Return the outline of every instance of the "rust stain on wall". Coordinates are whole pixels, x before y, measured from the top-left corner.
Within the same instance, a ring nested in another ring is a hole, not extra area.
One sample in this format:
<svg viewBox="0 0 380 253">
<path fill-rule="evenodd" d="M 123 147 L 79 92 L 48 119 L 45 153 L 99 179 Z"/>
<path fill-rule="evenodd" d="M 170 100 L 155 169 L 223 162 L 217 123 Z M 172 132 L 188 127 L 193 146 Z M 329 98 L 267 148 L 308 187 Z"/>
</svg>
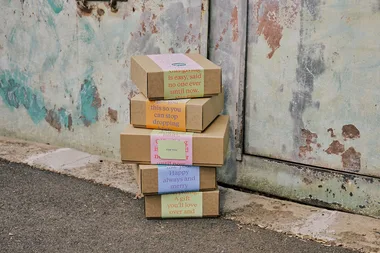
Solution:
<svg viewBox="0 0 380 253">
<path fill-rule="evenodd" d="M 113 123 L 117 122 L 118 118 L 118 114 L 117 110 L 111 109 L 113 108 L 108 107 L 108 115 L 110 119 L 111 122 Z"/>
<path fill-rule="evenodd" d="M 339 141 L 336 140 L 332 142 L 327 150 L 324 151 L 328 154 L 333 154 L 338 155 L 343 152 L 344 152 L 345 148 L 344 145 L 339 142 Z"/>
<path fill-rule="evenodd" d="M 103 16 L 105 13 L 105 11 L 103 9 L 99 8 L 97 9 L 97 13 L 99 16 Z"/>
<path fill-rule="evenodd" d="M 284 16 L 283 21 L 282 23 L 288 28 L 292 28 L 293 25 L 296 20 L 298 14 L 300 9 L 300 5 L 301 5 L 299 0 L 290 0 L 287 5 L 282 8 L 282 12 Z"/>
<path fill-rule="evenodd" d="M 219 43 L 223 41 L 224 37 L 225 33 L 226 34 L 228 27 L 228 23 L 227 25 L 222 31 L 222 33 L 218 41 L 215 46 L 215 50 L 217 50 L 219 47 Z"/>
<path fill-rule="evenodd" d="M 304 139 L 306 143 L 306 145 L 302 146 L 299 147 L 299 156 L 300 158 L 304 158 L 307 157 L 308 153 L 309 153 L 314 150 L 313 149 L 311 145 L 312 144 L 316 144 L 317 142 L 316 140 L 318 137 L 316 133 L 312 133 L 312 132 L 306 129 L 301 129 L 301 135 Z"/>
<path fill-rule="evenodd" d="M 334 130 L 331 128 L 330 128 L 326 131 L 329 132 L 330 132 L 330 136 L 333 138 L 337 137 L 336 136 L 334 133 Z"/>
<path fill-rule="evenodd" d="M 342 128 L 342 134 L 345 139 L 353 139 L 360 138 L 360 132 L 354 125 L 350 124 L 348 125 L 344 125 Z"/>
<path fill-rule="evenodd" d="M 313 183 L 313 181 L 309 178 L 308 177 L 304 177 L 303 179 L 302 177 L 302 181 L 307 185 L 309 185 Z"/>
<path fill-rule="evenodd" d="M 257 33 L 259 36 L 263 35 L 269 46 L 272 50 L 267 56 L 270 60 L 274 54 L 276 50 L 280 47 L 280 43 L 282 36 L 283 27 L 280 23 L 279 18 L 279 1 L 272 1 L 274 0 L 266 1 L 260 0 L 257 4 L 256 9 L 256 13 L 258 24 Z M 263 10 L 262 15 L 260 12 L 261 7 Z"/>
<path fill-rule="evenodd" d="M 312 132 L 306 129 L 302 129 L 301 132 L 303 138 L 305 138 L 307 144 L 316 143 L 316 140 L 318 137 L 316 133 L 312 133 Z"/>
<path fill-rule="evenodd" d="M 308 156 L 306 155 L 311 152 L 312 150 L 313 152 L 313 148 L 309 145 L 304 145 L 306 146 L 301 146 L 299 149 L 299 156 L 300 158 Z"/>
<path fill-rule="evenodd" d="M 77 1 L 77 6 L 78 10 L 77 12 L 80 17 L 85 16 L 89 16 L 91 15 L 94 8 L 94 6 L 90 5 L 89 6 L 86 2 L 84 3 L 80 1 Z"/>
<path fill-rule="evenodd" d="M 231 17 L 229 21 L 228 21 L 223 29 L 218 41 L 215 45 L 215 50 L 217 50 L 219 48 L 220 44 L 224 39 L 225 34 L 226 34 L 229 29 L 230 26 L 232 26 L 232 42 L 236 42 L 238 40 L 239 36 L 238 16 L 238 9 L 236 5 L 232 10 L 231 13 Z"/>
<path fill-rule="evenodd" d="M 238 34 L 239 36 L 238 27 L 238 11 L 237 6 L 235 6 L 232 11 L 231 16 L 230 24 L 232 25 L 232 41 L 235 42 L 238 40 Z"/>
<path fill-rule="evenodd" d="M 141 22 L 141 30 L 144 35 L 146 31 L 146 27 L 145 22 Z"/>
<path fill-rule="evenodd" d="M 354 172 L 359 172 L 361 168 L 361 153 L 357 152 L 353 147 L 351 147 L 348 149 L 341 155 L 342 159 L 343 169 L 347 171 Z"/>
</svg>

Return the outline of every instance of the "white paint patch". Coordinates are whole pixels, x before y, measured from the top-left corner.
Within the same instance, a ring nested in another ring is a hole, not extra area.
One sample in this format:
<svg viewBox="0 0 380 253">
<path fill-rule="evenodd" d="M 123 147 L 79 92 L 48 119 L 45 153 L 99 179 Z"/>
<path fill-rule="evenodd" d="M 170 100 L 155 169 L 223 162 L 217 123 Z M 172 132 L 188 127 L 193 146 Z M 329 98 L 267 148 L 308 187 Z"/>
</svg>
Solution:
<svg viewBox="0 0 380 253">
<path fill-rule="evenodd" d="M 330 229 L 336 221 L 338 213 L 335 211 L 321 210 L 317 212 L 310 215 L 307 219 L 296 225 L 293 225 L 291 231 L 296 234 L 306 235 L 327 241 L 335 241 L 336 239 L 327 235 L 336 233 L 334 230 Z"/>
<path fill-rule="evenodd" d="M 62 151 L 69 150 L 69 148 L 61 148 L 63 149 L 59 149 L 51 151 L 48 152 L 35 155 L 33 155 L 24 160 L 23 162 L 28 164 L 29 165 L 33 165 L 34 161 L 35 161 L 44 157 L 50 154 L 57 153 Z"/>
<path fill-rule="evenodd" d="M 67 148 L 63 148 L 54 151 L 33 156 L 23 161 L 30 165 L 46 167 L 57 171 L 61 171 L 70 169 L 83 167 L 89 164 L 97 163 L 101 159 L 97 156 L 93 155 L 73 149 Z"/>
</svg>

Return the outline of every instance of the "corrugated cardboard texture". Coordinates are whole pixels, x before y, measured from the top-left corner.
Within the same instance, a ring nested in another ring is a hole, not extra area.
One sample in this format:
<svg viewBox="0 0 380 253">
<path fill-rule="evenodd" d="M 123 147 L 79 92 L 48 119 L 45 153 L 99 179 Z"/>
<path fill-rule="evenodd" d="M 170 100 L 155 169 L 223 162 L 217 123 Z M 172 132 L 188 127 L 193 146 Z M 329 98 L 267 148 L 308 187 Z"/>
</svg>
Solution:
<svg viewBox="0 0 380 253">
<path fill-rule="evenodd" d="M 150 195 L 158 193 L 158 169 L 157 165 L 139 165 L 141 190 L 144 195 Z M 200 191 L 213 190 L 217 189 L 216 176 L 216 168 L 212 167 L 200 167 L 199 173 L 200 175 L 199 181 Z"/>
<path fill-rule="evenodd" d="M 228 129 L 229 121 L 229 116 L 225 115 L 222 115 L 217 117 L 215 121 L 202 133 L 193 133 L 193 165 L 200 166 L 221 167 L 224 163 L 227 151 L 229 139 L 229 133 Z M 150 136 L 152 129 L 135 128 L 130 124 L 120 135 L 120 144 L 121 160 L 124 162 L 143 164 L 150 164 L 151 155 L 150 154 Z"/>
<path fill-rule="evenodd" d="M 218 116 L 223 109 L 224 105 L 224 94 L 220 93 L 219 95 L 213 96 L 209 98 L 200 98 L 190 99 L 186 104 L 186 130 L 189 132 L 200 132 L 204 131 L 209 124 Z M 131 124 L 135 127 L 142 128 L 146 128 L 146 102 L 148 99 L 141 93 L 131 98 Z"/>
<path fill-rule="evenodd" d="M 131 79 L 144 95 L 151 100 L 158 100 L 164 98 L 164 73 L 160 67 L 151 59 L 147 56 L 140 55 L 131 57 Z M 222 74 L 221 67 L 216 65 L 200 54 L 185 54 L 190 58 L 195 61 L 204 68 L 204 96 L 206 97 L 218 94 L 222 92 Z"/>
<path fill-rule="evenodd" d="M 219 212 L 219 190 L 214 190 L 216 191 L 212 191 L 202 192 L 202 217 L 217 217 L 220 215 Z M 161 196 L 163 195 L 154 195 L 152 196 L 145 196 L 145 212 L 146 218 L 160 218 L 162 217 L 161 212 Z"/>
</svg>

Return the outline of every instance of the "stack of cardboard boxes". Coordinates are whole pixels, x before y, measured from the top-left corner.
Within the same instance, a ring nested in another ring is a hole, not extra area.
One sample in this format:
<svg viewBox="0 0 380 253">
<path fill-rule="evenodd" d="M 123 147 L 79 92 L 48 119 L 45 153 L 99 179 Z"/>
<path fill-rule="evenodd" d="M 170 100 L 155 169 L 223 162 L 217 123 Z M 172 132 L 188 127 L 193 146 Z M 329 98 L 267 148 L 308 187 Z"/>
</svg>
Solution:
<svg viewBox="0 0 380 253">
<path fill-rule="evenodd" d="M 145 214 L 147 218 L 175 218 L 198 217 L 214 217 L 219 216 L 219 193 L 216 181 L 216 167 L 221 167 L 225 160 L 228 144 L 228 129 L 229 117 L 220 114 L 224 106 L 224 96 L 222 90 L 222 79 L 221 68 L 199 54 L 164 54 L 160 55 L 134 56 L 131 60 L 131 79 L 137 86 L 141 93 L 131 99 L 131 123 L 120 136 L 121 158 L 124 163 L 139 163 L 139 187 L 145 198 Z"/>
</svg>

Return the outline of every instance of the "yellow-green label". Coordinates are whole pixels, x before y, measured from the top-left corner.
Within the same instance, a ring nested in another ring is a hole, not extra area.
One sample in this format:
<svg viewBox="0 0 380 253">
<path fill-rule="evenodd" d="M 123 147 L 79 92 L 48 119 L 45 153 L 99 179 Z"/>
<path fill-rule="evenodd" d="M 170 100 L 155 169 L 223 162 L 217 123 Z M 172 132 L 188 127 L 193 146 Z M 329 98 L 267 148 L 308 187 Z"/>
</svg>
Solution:
<svg viewBox="0 0 380 253">
<path fill-rule="evenodd" d="M 161 159 L 166 159 L 185 160 L 186 158 L 186 151 L 185 146 L 186 148 L 185 142 L 182 140 L 158 140 L 158 154 Z"/>
<path fill-rule="evenodd" d="M 202 192 L 189 192 L 187 193 L 181 193 L 161 195 L 161 214 L 162 218 L 176 218 L 197 217 L 202 217 L 203 211 L 202 202 Z"/>
<path fill-rule="evenodd" d="M 164 72 L 164 99 L 190 98 L 199 97 L 204 97 L 204 72 L 203 68 L 198 70 L 172 70 Z"/>
<path fill-rule="evenodd" d="M 154 61 L 162 70 L 164 73 L 164 99 L 192 98 L 197 97 L 204 97 L 204 68 L 185 54 L 159 54 L 157 55 L 148 55 L 148 57 Z"/>
</svg>

